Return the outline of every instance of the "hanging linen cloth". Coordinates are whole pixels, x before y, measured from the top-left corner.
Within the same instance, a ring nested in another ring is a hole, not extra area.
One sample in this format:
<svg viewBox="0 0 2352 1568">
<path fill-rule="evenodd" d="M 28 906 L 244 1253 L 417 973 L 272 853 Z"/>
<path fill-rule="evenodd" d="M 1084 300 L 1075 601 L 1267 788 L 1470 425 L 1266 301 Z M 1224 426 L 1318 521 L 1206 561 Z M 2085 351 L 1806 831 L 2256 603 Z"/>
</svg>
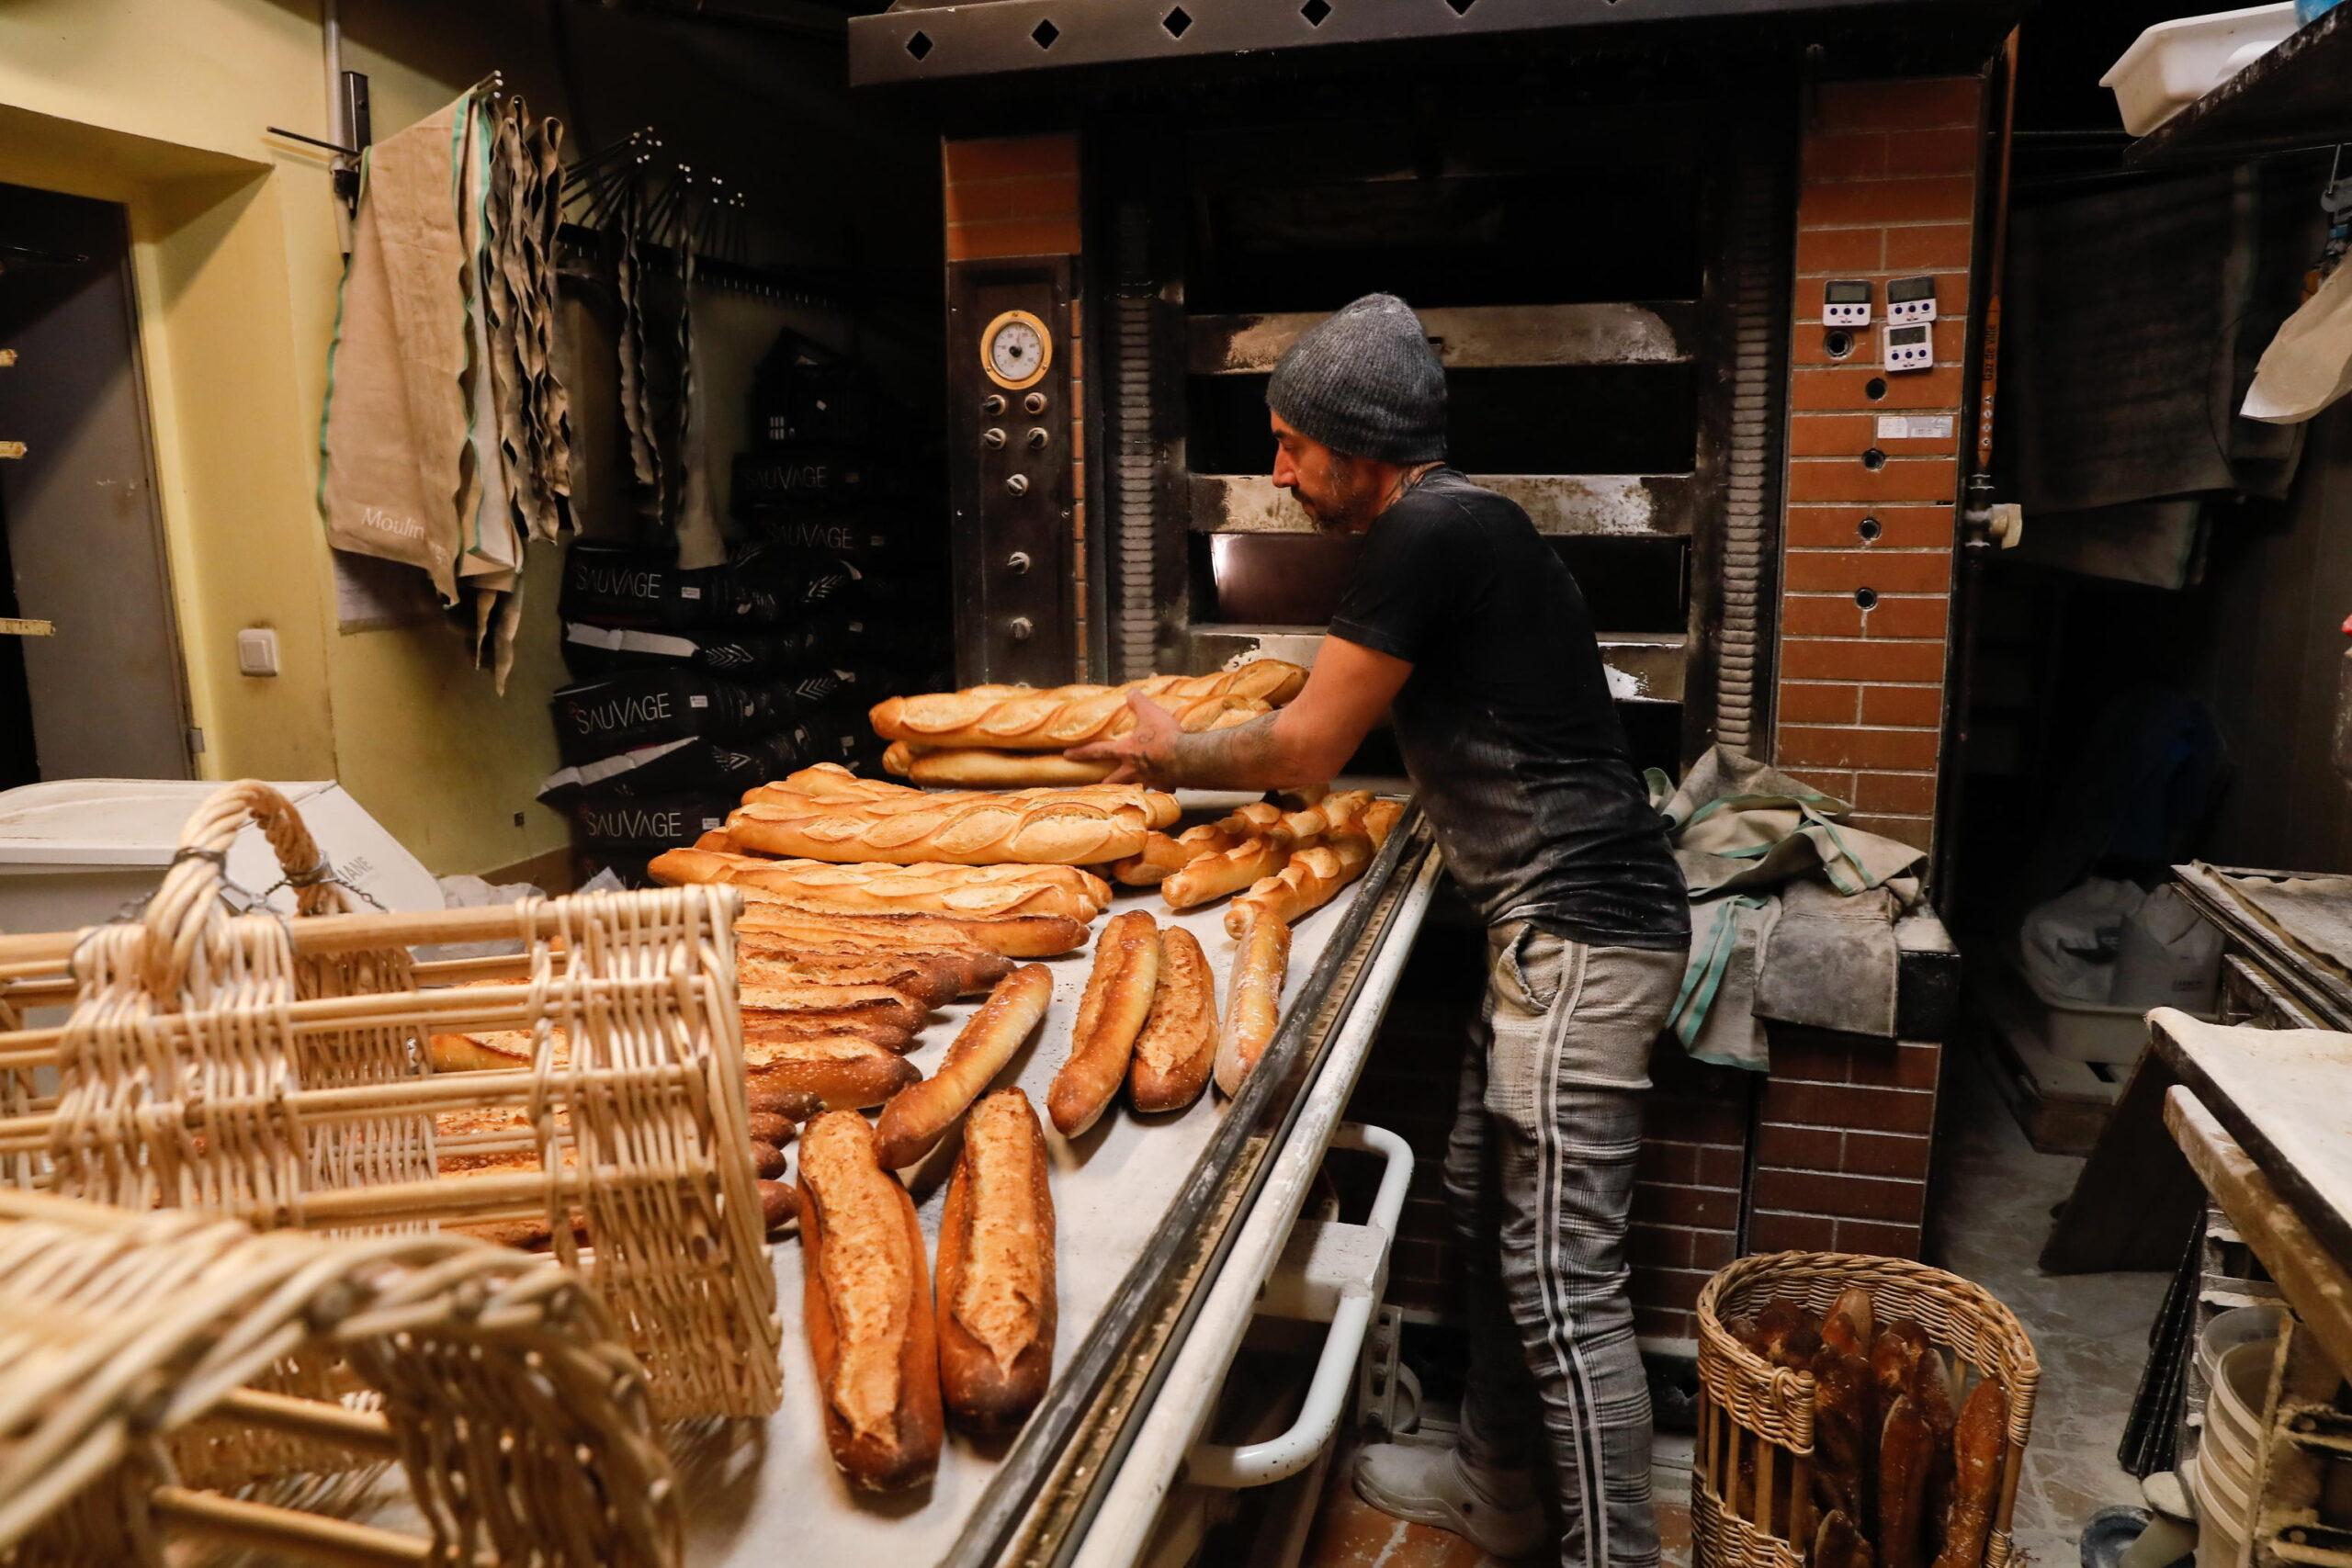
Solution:
<svg viewBox="0 0 2352 1568">
<path fill-rule="evenodd" d="M 334 547 L 413 565 L 424 571 L 444 603 L 456 603 L 460 507 L 470 434 L 465 378 L 470 355 L 462 278 L 468 258 L 458 216 L 465 142 L 473 96 L 469 93 L 436 114 L 377 144 L 362 157 L 360 197 L 329 358 L 318 502 Z"/>
</svg>

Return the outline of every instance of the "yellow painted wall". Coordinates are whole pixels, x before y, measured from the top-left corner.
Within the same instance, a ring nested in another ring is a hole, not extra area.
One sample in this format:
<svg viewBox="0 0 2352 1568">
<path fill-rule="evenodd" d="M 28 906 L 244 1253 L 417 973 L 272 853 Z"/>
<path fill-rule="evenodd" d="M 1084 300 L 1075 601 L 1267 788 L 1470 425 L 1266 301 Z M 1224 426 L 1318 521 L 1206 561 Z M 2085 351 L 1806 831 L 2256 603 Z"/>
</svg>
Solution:
<svg viewBox="0 0 2352 1568">
<path fill-rule="evenodd" d="M 517 665 L 504 700 L 468 663 L 462 638 L 446 625 L 348 634 L 336 630 L 332 562 L 313 509 L 318 417 L 341 262 L 334 204 L 322 155 L 266 137 L 268 124 L 320 134 L 329 123 L 322 31 L 315 0 L 13 0 L 0 6 L 0 180 L 124 202 L 130 210 L 163 506 L 195 721 L 205 731 L 207 776 L 336 777 L 438 873 L 505 866 L 564 843 L 565 823 L 530 797 L 555 758 L 544 699 L 561 675 L 555 650 L 552 558 L 534 560 Z M 430 112 L 482 73 L 465 59 L 503 40 L 449 29 L 468 8 L 354 0 L 345 7 L 348 66 L 370 72 L 379 136 Z M 252 625 L 277 628 L 284 673 L 266 680 L 236 672 L 234 633 Z"/>
</svg>

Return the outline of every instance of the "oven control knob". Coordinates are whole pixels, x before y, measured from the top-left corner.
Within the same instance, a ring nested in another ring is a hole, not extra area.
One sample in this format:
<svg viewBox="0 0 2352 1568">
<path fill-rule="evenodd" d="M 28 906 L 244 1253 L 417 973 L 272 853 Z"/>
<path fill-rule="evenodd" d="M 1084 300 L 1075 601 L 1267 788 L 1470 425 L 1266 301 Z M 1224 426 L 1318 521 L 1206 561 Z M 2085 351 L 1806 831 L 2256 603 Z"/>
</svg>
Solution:
<svg viewBox="0 0 2352 1568">
<path fill-rule="evenodd" d="M 990 449 L 1000 449 L 1005 446 L 1008 439 L 1006 432 L 1001 427 L 990 426 L 983 431 L 980 439 L 984 447 Z"/>
<path fill-rule="evenodd" d="M 1030 484 L 1027 475 L 1016 473 L 1007 477 L 1005 482 L 1006 490 L 1013 496 L 1023 496 L 1029 491 Z"/>
<path fill-rule="evenodd" d="M 1005 562 L 1006 569 L 1015 576 L 1025 575 L 1031 569 L 1033 563 L 1030 555 L 1024 551 L 1014 551 L 1010 554 Z"/>
<path fill-rule="evenodd" d="M 1026 434 L 1025 440 L 1027 447 L 1034 451 L 1042 449 L 1047 446 L 1049 439 L 1048 432 L 1043 426 L 1036 426 L 1029 429 Z"/>
<path fill-rule="evenodd" d="M 1026 412 L 1033 417 L 1043 415 L 1048 405 L 1048 400 L 1045 392 L 1034 390 L 1026 394 L 1023 405 Z"/>
<path fill-rule="evenodd" d="M 993 418 L 1001 416 L 1008 410 L 1008 400 L 1003 395 L 997 393 L 990 393 L 982 400 L 980 409 L 985 417 Z"/>
<path fill-rule="evenodd" d="M 1034 632 L 1034 625 L 1030 618 L 1025 616 L 1015 616 L 1009 622 L 1008 630 L 1012 639 L 1017 642 L 1024 642 L 1030 639 Z"/>
</svg>

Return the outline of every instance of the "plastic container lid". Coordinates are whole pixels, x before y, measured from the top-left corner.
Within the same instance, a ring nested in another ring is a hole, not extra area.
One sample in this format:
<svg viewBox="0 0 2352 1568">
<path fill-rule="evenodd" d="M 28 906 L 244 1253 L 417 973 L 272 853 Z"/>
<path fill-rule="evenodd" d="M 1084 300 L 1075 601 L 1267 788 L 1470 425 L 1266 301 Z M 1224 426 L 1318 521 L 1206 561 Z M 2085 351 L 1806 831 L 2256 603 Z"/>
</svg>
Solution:
<svg viewBox="0 0 2352 1568">
<path fill-rule="evenodd" d="M 222 786 L 215 781 L 87 779 L 35 784 L 0 793 L 0 874 L 50 867 L 109 865 L 159 867 L 170 864 L 183 827 L 196 808 Z M 332 785 L 322 780 L 277 784 L 296 807 Z"/>
</svg>

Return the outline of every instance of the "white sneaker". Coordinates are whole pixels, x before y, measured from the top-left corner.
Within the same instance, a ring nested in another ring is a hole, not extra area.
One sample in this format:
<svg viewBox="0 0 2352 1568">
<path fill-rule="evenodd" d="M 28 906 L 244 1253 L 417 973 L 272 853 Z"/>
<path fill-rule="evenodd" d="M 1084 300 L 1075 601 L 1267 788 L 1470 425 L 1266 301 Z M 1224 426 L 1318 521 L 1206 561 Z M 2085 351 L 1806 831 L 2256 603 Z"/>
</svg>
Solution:
<svg viewBox="0 0 2352 1568">
<path fill-rule="evenodd" d="M 1353 1475 L 1356 1492 L 1369 1504 L 1393 1517 L 1434 1526 L 1464 1537 L 1493 1557 L 1509 1560 L 1533 1555 L 1548 1544 L 1551 1526 L 1525 1472 L 1473 1471 L 1454 1448 L 1388 1442 L 1367 1447 L 1359 1453 Z"/>
</svg>

